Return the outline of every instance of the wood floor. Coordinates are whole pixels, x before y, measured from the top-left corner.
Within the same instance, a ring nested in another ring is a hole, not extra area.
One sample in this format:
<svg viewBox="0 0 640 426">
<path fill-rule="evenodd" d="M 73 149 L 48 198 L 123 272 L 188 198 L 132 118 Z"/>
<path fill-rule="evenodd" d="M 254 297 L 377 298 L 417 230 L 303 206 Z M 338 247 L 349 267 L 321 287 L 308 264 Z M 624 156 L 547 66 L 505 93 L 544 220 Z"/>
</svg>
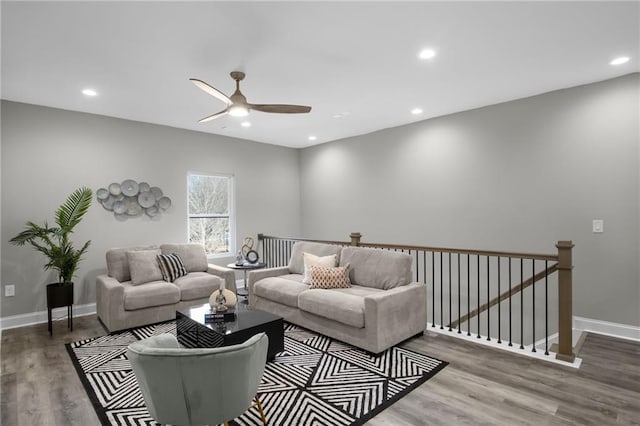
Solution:
<svg viewBox="0 0 640 426">
<path fill-rule="evenodd" d="M 430 425 L 640 425 L 640 344 L 593 334 L 588 335 L 581 350 L 582 367 L 577 370 L 511 354 L 446 336 L 429 333 L 406 344 L 410 348 L 449 362 L 449 366 L 418 388 L 375 417 L 367 424 L 381 426 Z M 0 424 L 4 426 L 23 425 L 99 425 L 98 419 L 80 382 L 63 343 L 107 334 L 94 315 L 74 319 L 74 332 L 67 332 L 65 320 L 54 323 L 54 336 L 50 339 L 45 324 L 3 331 L 0 350 L 1 364 Z"/>
</svg>

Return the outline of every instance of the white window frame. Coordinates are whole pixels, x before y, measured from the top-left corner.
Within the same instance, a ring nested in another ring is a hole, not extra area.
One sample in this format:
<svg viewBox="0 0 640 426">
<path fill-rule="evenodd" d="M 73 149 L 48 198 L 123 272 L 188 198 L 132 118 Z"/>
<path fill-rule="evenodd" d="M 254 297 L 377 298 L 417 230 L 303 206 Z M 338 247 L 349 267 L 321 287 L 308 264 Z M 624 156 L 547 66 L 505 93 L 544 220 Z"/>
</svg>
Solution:
<svg viewBox="0 0 640 426">
<path fill-rule="evenodd" d="M 187 195 L 186 200 L 187 206 L 187 216 L 186 239 L 189 243 L 190 231 L 189 226 L 189 219 L 198 217 L 213 218 L 228 217 L 225 215 L 191 215 L 189 212 L 189 195 L 190 191 L 189 184 L 189 177 L 191 176 L 220 177 L 229 179 L 229 192 L 228 196 L 229 208 L 228 216 L 229 222 L 229 252 L 215 254 L 207 253 L 207 259 L 214 259 L 228 257 L 235 257 L 236 249 L 236 228 L 235 205 L 235 175 L 226 173 L 198 172 L 193 172 L 187 172 L 186 181 L 186 189 Z"/>
</svg>

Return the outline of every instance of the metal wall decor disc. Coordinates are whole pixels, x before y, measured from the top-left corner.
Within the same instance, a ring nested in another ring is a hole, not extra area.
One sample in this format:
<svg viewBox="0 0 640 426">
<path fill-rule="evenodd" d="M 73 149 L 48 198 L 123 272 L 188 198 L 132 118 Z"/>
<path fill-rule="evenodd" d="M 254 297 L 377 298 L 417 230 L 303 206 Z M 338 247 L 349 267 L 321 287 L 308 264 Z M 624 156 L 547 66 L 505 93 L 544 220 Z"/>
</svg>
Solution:
<svg viewBox="0 0 640 426">
<path fill-rule="evenodd" d="M 156 200 L 159 200 L 163 195 L 163 194 L 162 190 L 158 187 L 151 187 L 150 190 L 151 192 L 154 196 Z"/>
<path fill-rule="evenodd" d="M 126 195 L 127 196 L 134 196 L 138 194 L 139 188 L 138 183 L 135 181 L 130 179 L 126 179 L 128 180 L 124 180 L 121 184 L 121 187 L 122 193 Z"/>
<path fill-rule="evenodd" d="M 141 192 L 145 192 L 150 191 L 150 186 L 148 183 L 144 182 L 140 182 L 139 185 L 139 191 Z"/>
<path fill-rule="evenodd" d="M 155 201 L 155 196 L 150 192 L 146 191 L 148 192 L 143 192 L 139 193 L 137 200 L 141 207 L 145 208 L 149 208 L 155 205 L 156 199 Z"/>
<path fill-rule="evenodd" d="M 124 201 L 116 201 L 113 205 L 113 209 L 114 213 L 119 214 L 124 214 L 127 210 L 127 206 Z"/>
<path fill-rule="evenodd" d="M 107 199 L 109 195 L 109 191 L 105 188 L 99 188 L 96 192 L 97 199 L 99 200 L 103 200 Z"/>
<path fill-rule="evenodd" d="M 157 207 L 155 206 L 154 206 L 147 208 L 145 211 L 146 213 L 149 217 L 153 217 L 157 215 L 158 213 L 159 212 Z"/>
<path fill-rule="evenodd" d="M 161 197 L 158 201 L 158 206 L 163 210 L 164 210 L 168 209 L 171 205 L 171 201 L 169 197 L 163 196 L 165 197 Z"/>
<path fill-rule="evenodd" d="M 111 183 L 109 186 L 109 190 L 110 194 L 115 195 L 120 195 L 121 193 L 121 189 L 120 184 L 116 183 Z"/>
<path fill-rule="evenodd" d="M 115 197 L 113 195 L 109 195 L 102 203 L 102 204 L 105 209 L 110 211 L 113 210 L 113 205 L 116 201 Z"/>
<path fill-rule="evenodd" d="M 126 212 L 128 216 L 138 216 L 142 214 L 143 213 L 143 209 L 139 204 L 135 203 L 136 204 L 129 204 L 129 205 Z"/>
</svg>

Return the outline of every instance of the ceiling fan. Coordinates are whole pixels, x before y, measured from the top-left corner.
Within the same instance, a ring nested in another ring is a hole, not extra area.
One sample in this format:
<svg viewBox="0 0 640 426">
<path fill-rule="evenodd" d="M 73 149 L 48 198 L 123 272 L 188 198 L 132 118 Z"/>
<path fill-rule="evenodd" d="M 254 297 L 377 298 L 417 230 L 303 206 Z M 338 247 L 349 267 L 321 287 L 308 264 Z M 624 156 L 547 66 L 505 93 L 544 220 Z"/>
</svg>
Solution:
<svg viewBox="0 0 640 426">
<path fill-rule="evenodd" d="M 204 91 L 220 100 L 226 104 L 226 108 L 223 110 L 199 120 L 200 123 L 207 122 L 228 114 L 232 116 L 239 117 L 248 115 L 250 110 L 260 111 L 270 113 L 307 113 L 311 111 L 311 107 L 299 105 L 273 104 L 251 104 L 247 102 L 246 98 L 241 92 L 239 87 L 241 82 L 245 77 L 245 73 L 238 71 L 234 71 L 230 73 L 231 78 L 235 80 L 236 84 L 236 90 L 230 97 L 210 85 L 199 79 L 189 78 L 195 85 Z"/>
</svg>

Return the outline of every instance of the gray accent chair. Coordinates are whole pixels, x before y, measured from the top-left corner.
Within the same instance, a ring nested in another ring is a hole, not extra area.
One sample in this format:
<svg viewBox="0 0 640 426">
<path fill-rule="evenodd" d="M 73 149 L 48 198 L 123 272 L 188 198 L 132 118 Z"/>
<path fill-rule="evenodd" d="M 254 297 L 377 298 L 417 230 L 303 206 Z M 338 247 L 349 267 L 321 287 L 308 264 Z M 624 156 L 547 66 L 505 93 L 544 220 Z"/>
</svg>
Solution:
<svg viewBox="0 0 640 426">
<path fill-rule="evenodd" d="M 163 244 L 159 246 L 116 248 L 107 251 L 106 256 L 107 274 L 99 275 L 96 279 L 96 306 L 97 314 L 107 330 L 111 332 L 174 319 L 177 310 L 190 306 L 207 303 L 211 294 L 224 283 L 226 289 L 236 292 L 235 272 L 231 269 L 207 263 L 207 257 L 203 246 L 199 244 L 183 243 L 181 244 Z M 177 279 L 172 283 L 164 281 L 155 255 L 160 254 L 177 253 L 184 263 L 187 275 Z"/>
<path fill-rule="evenodd" d="M 249 304 L 258 309 L 281 316 L 287 321 L 361 348 L 373 353 L 379 353 L 409 338 L 423 333 L 427 322 L 427 293 L 425 284 L 412 281 L 412 257 L 404 253 L 378 249 L 342 246 L 310 242 L 296 242 L 293 246 L 289 266 L 251 271 L 248 276 Z M 304 266 L 303 253 L 310 253 L 318 256 L 337 255 L 339 267 L 349 264 L 351 287 L 336 289 L 310 289 L 303 281 Z"/>
<path fill-rule="evenodd" d="M 171 334 L 163 334 L 138 341 L 128 345 L 127 356 L 131 364 L 149 412 L 153 419 L 160 423 L 182 426 L 209 425 L 228 422 L 244 413 L 254 401 L 265 426 L 266 418 L 256 394 L 263 375 L 267 357 L 268 339 L 267 334 L 259 333 L 241 344 L 225 347 L 192 349 L 180 348 L 176 338 Z"/>
</svg>

